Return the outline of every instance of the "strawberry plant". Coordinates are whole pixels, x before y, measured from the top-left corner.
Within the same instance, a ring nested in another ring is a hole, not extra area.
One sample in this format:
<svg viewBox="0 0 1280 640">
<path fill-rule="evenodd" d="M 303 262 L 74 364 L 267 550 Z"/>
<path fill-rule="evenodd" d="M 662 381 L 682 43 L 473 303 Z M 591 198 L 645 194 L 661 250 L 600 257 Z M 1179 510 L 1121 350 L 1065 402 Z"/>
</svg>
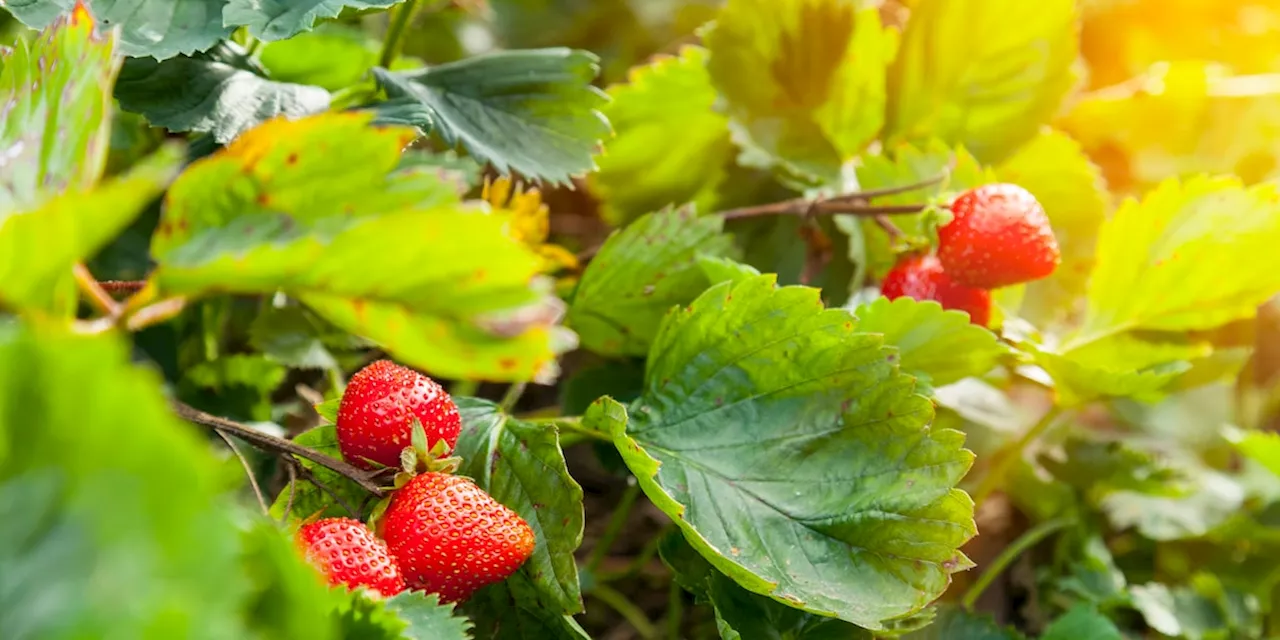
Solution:
<svg viewBox="0 0 1280 640">
<path fill-rule="evenodd" d="M 487 0 L 0 0 L 0 506 L 0 624 L 5 638 L 742 639 L 1261 639 L 1280 635 L 1280 236 L 1275 77 L 1277 9 L 1230 2 L 930 0 Z"/>
</svg>

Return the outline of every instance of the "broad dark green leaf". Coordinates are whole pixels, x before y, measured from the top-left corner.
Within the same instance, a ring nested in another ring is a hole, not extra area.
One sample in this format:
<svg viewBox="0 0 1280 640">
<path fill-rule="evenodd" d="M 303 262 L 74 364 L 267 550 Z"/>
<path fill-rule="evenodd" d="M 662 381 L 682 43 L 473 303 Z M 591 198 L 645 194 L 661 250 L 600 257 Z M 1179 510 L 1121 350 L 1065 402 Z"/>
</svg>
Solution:
<svg viewBox="0 0 1280 640">
<path fill-rule="evenodd" d="M 151 58 L 131 58 L 125 64 L 115 89 L 115 95 L 123 109 L 141 114 L 153 125 L 179 132 L 208 133 L 216 142 L 226 143 L 248 130 L 276 116 L 295 118 L 326 110 L 329 106 L 329 93 L 319 87 L 270 81 L 239 46 L 229 42 L 224 42 L 208 52 L 158 61 Z"/>
<path fill-rule="evenodd" d="M 1011 4 L 1002 0 L 924 0 L 914 3 L 900 49 L 889 73 L 886 136 L 889 140 L 923 141 L 933 137 L 964 146 L 985 162 L 999 161 L 1032 137 L 1054 113 L 1077 79 L 1073 66 L 1079 51 L 1075 3 L 1071 0 Z"/>
<path fill-rule="evenodd" d="M 457 186 L 431 167 L 399 167 L 400 151 L 414 135 L 406 129 L 368 127 L 368 114 L 329 114 L 296 121 L 276 119 L 246 134 L 220 152 L 189 167 L 172 187 L 151 248 L 160 265 L 152 275 L 163 293 L 190 296 L 218 293 L 288 293 L 339 327 L 377 342 L 402 361 L 443 377 L 500 380 L 550 379 L 555 373 L 554 354 L 572 344 L 572 336 L 555 324 L 563 305 L 550 294 L 550 283 L 539 277 L 540 259 L 509 235 L 502 220 L 458 203 Z"/>
<path fill-rule="evenodd" d="M 952 606 L 943 606 L 933 624 L 923 629 L 904 636 L 904 640 L 1026 640 L 1025 636 L 1015 630 L 1001 626 L 988 614 L 977 614 Z"/>
<path fill-rule="evenodd" d="M 1124 640 L 1124 636 L 1109 619 L 1087 604 L 1081 604 L 1073 607 L 1065 614 L 1051 622 L 1039 640 Z"/>
<path fill-rule="evenodd" d="M 307 469 L 327 490 L 323 489 L 316 483 L 300 476 L 289 486 L 285 486 L 276 498 L 270 509 L 271 517 L 283 520 L 288 513 L 287 522 L 294 526 L 311 517 L 346 517 L 360 519 L 362 508 L 371 505 L 373 496 L 357 484 L 344 476 L 303 458 L 295 458 L 299 464 Z M 338 445 L 335 427 L 330 424 L 318 426 L 306 431 L 293 438 L 294 442 L 335 458 L 342 459 Z"/>
<path fill-rule="evenodd" d="M 178 422 L 168 410 L 157 375 L 130 364 L 126 345 L 114 338 L 73 336 L 56 329 L 10 325 L 0 329 L 0 493 L 10 502 L 16 490 L 44 496 L 39 506 L 18 518 L 6 527 L 0 555 L 12 553 L 0 574 L 0 618 L 6 621 L 6 637 L 55 639 L 92 637 L 213 639 L 235 637 L 283 637 L 285 633 L 252 633 L 262 619 L 248 620 L 248 609 L 256 604 L 255 583 L 240 560 L 245 548 L 226 489 L 229 482 L 195 427 Z M 24 621 L 26 633 L 15 635 L 9 621 Z M 317 628 L 308 637 L 326 637 L 325 628 Z"/>
<path fill-rule="evenodd" d="M 407 625 L 401 636 L 405 640 L 466 640 L 471 637 L 469 631 L 471 624 L 466 618 L 454 615 L 454 605 L 440 605 L 437 596 L 415 591 L 406 591 L 386 601 L 386 607 L 400 617 Z"/>
<path fill-rule="evenodd" d="M 224 0 L 226 5 L 222 12 L 222 19 L 226 24 L 247 27 L 250 34 L 264 41 L 282 40 L 312 29 L 322 19 L 337 17 L 344 9 L 362 10 L 387 8 L 396 4 L 402 0 Z"/>
<path fill-rule="evenodd" d="M 470 477 L 498 501 L 515 511 L 531 525 L 537 538 L 535 551 L 512 579 L 522 583 L 528 588 L 514 589 L 507 584 L 494 585 L 490 590 L 508 589 L 517 606 L 523 608 L 542 608 L 556 614 L 574 614 L 582 610 L 576 562 L 573 554 L 581 542 L 583 527 L 582 489 L 568 473 L 555 428 L 527 423 L 505 415 L 493 403 L 469 398 L 457 398 L 464 425 L 454 453 L 465 461 L 458 473 Z M 504 599 L 495 593 L 487 598 Z"/>
<path fill-rule="evenodd" d="M 603 202 L 602 215 L 615 224 L 625 224 L 646 213 L 669 206 L 692 203 L 700 210 L 706 210 L 715 199 L 717 187 L 726 174 L 725 168 L 733 153 L 727 117 L 714 110 L 717 94 L 706 68 L 707 54 L 705 49 L 690 46 L 682 49 L 678 57 L 665 56 L 630 72 L 627 83 L 610 87 L 608 92 L 612 101 L 602 109 L 617 134 L 605 144 L 605 151 L 598 160 L 600 170 L 589 175 L 590 185 Z"/>
<path fill-rule="evenodd" d="M 92 256 L 125 228 L 149 204 L 157 197 L 176 174 L 182 159 L 182 151 L 175 146 L 165 146 L 161 150 L 126 173 L 90 189 L 77 188 L 58 195 L 29 211 L 7 215 L 0 213 L 0 306 L 22 309 L 26 308 L 66 312 L 74 310 L 75 290 L 71 271 L 74 264 Z"/>
<path fill-rule="evenodd" d="M 876 10 L 841 0 L 731 0 L 724 5 L 704 40 L 710 53 L 708 66 L 711 78 L 727 102 L 729 112 L 753 144 L 777 162 L 803 174 L 830 179 L 837 175 L 841 164 L 861 152 L 879 133 L 884 118 L 886 69 L 897 42 L 894 34 L 882 27 Z"/>
<path fill-rule="evenodd" d="M 113 33 L 95 34 L 91 18 L 84 10 L 45 21 L 50 26 L 34 38 L 19 38 L 12 49 L 0 49 L 0 191 L 0 221 L 11 212 L 34 209 L 50 197 L 69 188 L 83 190 L 92 187 L 102 175 L 109 145 L 111 110 L 109 88 L 115 80 L 120 64 Z M 6 8 L 17 13 L 16 3 L 10 2 Z"/>
<path fill-rule="evenodd" d="M 891 301 L 880 297 L 853 310 L 858 319 L 857 331 L 882 334 L 887 345 L 898 348 L 898 365 L 902 371 L 920 378 L 930 386 L 943 386 L 971 376 L 980 376 L 990 371 L 1008 351 L 993 332 L 972 324 L 965 313 L 945 310 L 934 301 L 919 302 L 906 297 Z"/>
<path fill-rule="evenodd" d="M 482 589 L 468 601 L 467 610 L 472 613 L 475 626 L 474 635 L 477 640 L 592 640 L 570 615 L 561 614 L 537 605 L 539 591 L 522 574 L 517 573 L 503 583 Z"/>
<path fill-rule="evenodd" d="M 609 238 L 585 270 L 572 301 L 567 321 L 578 333 L 584 347 L 605 355 L 644 355 L 657 332 L 662 318 L 672 306 L 693 301 L 710 283 L 697 264 L 699 256 L 721 256 L 732 252 L 732 239 L 723 233 L 723 218 L 716 216 L 698 216 L 689 208 L 647 214 Z"/>
<path fill-rule="evenodd" d="M 945 590 L 952 574 L 973 565 L 957 548 L 975 534 L 970 497 L 954 487 L 973 461 L 959 432 L 931 429 L 932 404 L 914 391 L 913 379 L 899 373 L 880 337 L 854 332 L 854 318 L 843 310 L 824 310 L 817 290 L 801 287 L 776 288 L 772 275 L 714 285 L 688 307 L 672 311 L 664 321 L 649 354 L 644 395 L 627 409 L 607 397 L 592 405 L 585 419 L 591 427 L 613 432 L 615 443 L 649 498 L 675 521 L 691 544 L 717 568 L 746 589 L 814 613 L 835 616 L 869 629 L 921 609 Z"/>
<path fill-rule="evenodd" d="M 674 578 L 682 587 L 696 595 L 700 600 L 710 602 L 714 608 L 722 639 L 741 638 L 748 640 L 859 640 L 872 638 L 868 632 L 844 621 L 812 614 L 785 605 L 769 598 L 747 591 L 713 567 L 692 548 L 678 531 L 672 531 L 659 542 L 659 551 L 663 560 L 674 574 Z"/>
<path fill-rule="evenodd" d="M 148 56 L 163 60 L 179 54 L 189 54 L 208 49 L 232 33 L 233 27 L 223 23 L 223 6 L 227 0 L 94 0 L 91 6 L 99 29 L 120 28 L 119 50 L 124 55 L 137 57 Z M 34 28 L 43 28 L 75 6 L 77 0 L 9 0 L 5 7 L 25 24 Z"/>
<path fill-rule="evenodd" d="M 559 184 L 596 168 L 592 156 L 610 132 L 608 122 L 598 110 L 608 98 L 590 84 L 598 71 L 597 60 L 592 53 L 560 48 L 489 53 L 416 71 L 395 72 L 380 68 L 373 70 L 379 82 L 392 100 L 414 101 L 421 109 L 412 123 L 423 130 L 435 132 L 450 145 L 461 144 L 473 157 L 491 163 L 501 173 L 513 172 Z"/>
</svg>

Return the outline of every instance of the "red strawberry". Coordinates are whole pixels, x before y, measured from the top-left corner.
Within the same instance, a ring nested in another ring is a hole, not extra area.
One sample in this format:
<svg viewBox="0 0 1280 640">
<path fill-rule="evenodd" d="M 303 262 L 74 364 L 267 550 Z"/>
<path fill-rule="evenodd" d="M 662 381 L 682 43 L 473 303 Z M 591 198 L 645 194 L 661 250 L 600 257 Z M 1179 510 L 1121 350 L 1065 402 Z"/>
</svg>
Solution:
<svg viewBox="0 0 1280 640">
<path fill-rule="evenodd" d="M 297 543 L 307 560 L 321 571 L 333 586 L 344 585 L 351 589 L 365 587 L 385 597 L 391 597 L 403 591 L 405 586 L 400 569 L 389 553 L 386 545 L 359 521 L 348 518 L 325 518 L 301 527 L 297 534 Z"/>
<path fill-rule="evenodd" d="M 1026 190 L 1013 184 L 989 184 L 972 189 L 958 196 L 951 205 L 953 220 L 939 229 L 938 259 L 955 281 L 969 286 L 992 289 L 1035 280 L 1049 276 L 1060 262 L 1059 248 L 1048 218 L 1039 202 Z"/>
<path fill-rule="evenodd" d="M 960 284 L 953 281 L 935 256 L 925 255 L 906 259 L 898 263 L 886 276 L 882 284 L 882 294 L 890 300 L 905 296 L 919 300 L 931 300 L 939 302 L 945 309 L 955 309 L 969 313 L 971 322 L 984 327 L 989 321 L 991 298 L 989 291 Z"/>
<path fill-rule="evenodd" d="M 414 477 L 394 495 L 384 514 L 381 527 L 389 549 L 400 565 L 410 588 L 438 594 L 442 602 L 458 602 L 466 600 L 479 588 L 502 580 L 514 573 L 530 556 L 535 546 L 535 536 L 528 524 L 518 515 L 497 501 L 467 478 L 428 471 Z"/>
<path fill-rule="evenodd" d="M 426 432 L 428 450 L 442 440 L 451 450 L 455 445 L 462 425 L 457 407 L 446 391 L 431 378 L 386 360 L 381 360 L 367 366 L 353 376 L 342 397 L 336 423 L 337 439 L 343 458 L 354 465 L 367 469 L 373 468 L 363 458 L 372 460 L 388 467 L 399 467 L 401 451 L 412 444 L 412 422 L 416 416 Z"/>
</svg>

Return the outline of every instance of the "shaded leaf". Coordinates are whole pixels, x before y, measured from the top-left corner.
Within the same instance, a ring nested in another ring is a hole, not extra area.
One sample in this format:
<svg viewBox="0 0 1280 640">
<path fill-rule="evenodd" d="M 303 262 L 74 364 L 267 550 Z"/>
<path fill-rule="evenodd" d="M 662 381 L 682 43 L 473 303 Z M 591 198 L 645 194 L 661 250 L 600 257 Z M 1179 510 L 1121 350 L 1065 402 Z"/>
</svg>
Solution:
<svg viewBox="0 0 1280 640">
<path fill-rule="evenodd" d="M 91 16 L 83 7 L 74 13 L 50 15 L 41 25 L 50 25 L 35 38 L 19 38 L 12 49 L 0 49 L 0 184 L 0 221 L 10 212 L 33 209 L 50 197 L 69 188 L 84 190 L 94 185 L 103 173 L 109 144 L 111 107 L 109 91 L 119 69 L 114 33 L 95 34 Z M 6 8 L 20 15 L 21 7 L 11 1 Z"/>
<path fill-rule="evenodd" d="M 1227 589 L 1212 575 L 1201 573 L 1193 576 L 1190 584 L 1173 587 L 1155 582 L 1131 587 L 1133 607 L 1139 611 L 1149 626 L 1165 635 L 1190 640 L 1211 640 L 1236 636 L 1231 631 L 1239 631 L 1239 637 L 1260 637 L 1261 621 L 1259 605 L 1255 597 Z"/>
<path fill-rule="evenodd" d="M 1183 489 L 1179 481 L 1181 477 L 1177 470 L 1162 461 L 1153 453 L 1122 441 L 1102 441 L 1077 434 L 1062 444 L 1061 455 L 1045 455 L 1040 458 L 1041 465 L 1059 480 L 1088 493 L 1093 499 L 1099 499 L 1112 491 L 1127 490 L 1153 495 L 1183 496 Z"/>
<path fill-rule="evenodd" d="M 578 332 L 584 347 L 605 355 L 645 355 L 658 330 L 662 318 L 672 306 L 693 301 L 710 283 L 698 265 L 699 256 L 722 256 L 732 251 L 732 239 L 722 232 L 724 221 L 720 216 L 696 216 L 692 210 L 687 208 L 647 214 L 611 236 L 586 268 L 572 300 L 566 321 Z"/>
<path fill-rule="evenodd" d="M 402 0 L 227 0 L 221 18 L 227 24 L 247 27 L 251 35 L 265 41 L 282 40 L 312 29 L 319 20 L 336 17 L 345 9 L 362 10 L 388 8 Z"/>
<path fill-rule="evenodd" d="M 1086 638 L 1090 640 L 1124 640 L 1124 636 L 1109 619 L 1087 604 L 1081 604 L 1073 607 L 1066 613 L 1049 624 L 1040 638 L 1044 640 L 1078 640 Z"/>
<path fill-rule="evenodd" d="M 819 178 L 834 178 L 843 162 L 859 153 L 878 134 L 884 118 L 886 69 L 898 41 L 894 33 L 882 28 L 876 9 L 858 9 L 856 3 L 839 0 L 731 0 L 725 4 L 704 39 L 710 53 L 708 68 L 713 81 L 727 102 L 729 111 L 754 145 L 785 166 Z"/>
<path fill-rule="evenodd" d="M 584 421 L 612 434 L 619 450 L 652 502 L 670 516 L 701 555 L 741 586 L 806 611 L 835 616 L 869 629 L 923 608 L 947 587 L 952 573 L 972 566 L 957 547 L 974 535 L 971 499 L 954 487 L 973 461 L 958 432 L 928 428 L 933 407 L 891 363 L 879 337 L 854 332 L 854 318 L 842 310 L 823 310 L 817 290 L 800 287 L 775 288 L 772 275 L 713 286 L 688 307 L 668 314 L 649 354 L 644 395 L 627 410 L 607 397 L 592 405 Z"/>
<path fill-rule="evenodd" d="M 160 265 L 152 275 L 164 294 L 196 296 L 217 292 L 270 293 L 281 290 L 304 303 L 334 325 L 378 342 L 402 361 L 442 377 L 502 380 L 547 379 L 555 374 L 554 352 L 571 346 L 572 336 L 554 325 L 560 314 L 560 302 L 549 295 L 549 283 L 538 279 L 539 258 L 508 237 L 502 220 L 459 205 L 456 187 L 427 167 L 397 168 L 400 149 L 413 135 L 404 129 L 368 127 L 369 115 L 329 114 L 294 122 L 276 119 L 246 134 L 215 155 L 190 166 L 172 187 L 152 247 Z"/>
<path fill-rule="evenodd" d="M 591 156 L 609 132 L 609 125 L 598 110 L 608 98 L 590 84 L 598 71 L 596 56 L 587 52 L 559 48 L 489 53 L 416 71 L 395 72 L 376 67 L 374 74 L 391 99 L 409 102 L 421 110 L 407 118 L 424 131 L 434 131 L 450 145 L 461 145 L 474 157 L 493 164 L 500 173 L 515 172 L 554 183 L 567 182 L 569 178 L 596 168 Z"/>
<path fill-rule="evenodd" d="M 276 307 L 272 305 L 256 317 L 249 329 L 251 345 L 272 359 L 292 368 L 338 370 L 339 365 L 324 341 L 324 336 L 333 330 L 303 307 L 297 306 Z"/>
<path fill-rule="evenodd" d="M 1014 629 L 1003 627 L 996 623 L 990 614 L 977 614 L 963 610 L 954 606 L 942 606 L 933 624 L 921 630 L 903 636 L 903 640 L 1025 640 L 1025 636 Z"/>
<path fill-rule="evenodd" d="M 292 489 L 285 485 L 270 508 L 271 517 L 282 520 L 287 512 L 289 525 L 296 525 L 314 515 L 318 518 L 331 517 L 346 517 L 360 519 L 362 507 L 371 502 L 372 495 L 352 480 L 303 458 L 294 457 L 297 463 L 308 469 L 318 482 L 327 487 L 328 492 L 307 479 L 300 477 L 295 480 Z M 334 425 L 319 425 L 292 438 L 294 442 L 335 458 L 342 459 Z M 336 499 L 330 492 L 337 495 L 341 500 Z M 348 506 L 356 512 L 347 511 Z"/>
<path fill-rule="evenodd" d="M 1204 536 L 1242 506 L 1245 497 L 1244 490 L 1238 482 L 1229 476 L 1207 468 L 1183 464 L 1178 467 L 1187 477 L 1188 492 L 1170 496 L 1129 490 L 1114 491 L 1102 498 L 1101 507 L 1113 526 L 1121 529 L 1133 527 L 1145 537 L 1155 540 L 1177 540 Z"/>
<path fill-rule="evenodd" d="M 717 94 L 706 69 L 707 53 L 705 49 L 687 45 L 677 57 L 663 56 L 645 66 L 632 68 L 627 83 L 610 87 L 608 92 L 612 100 L 602 109 L 617 134 L 605 144 L 605 152 L 598 160 L 599 170 L 589 175 L 590 185 L 603 202 L 602 215 L 614 224 L 623 225 L 646 213 L 668 206 L 693 203 L 700 211 L 715 201 L 717 187 L 725 176 L 725 167 L 733 152 L 727 118 L 714 110 Z"/>
<path fill-rule="evenodd" d="M 54 197 L 33 210 L 0 217 L 0 306 L 69 311 L 74 310 L 75 290 L 70 277 L 73 265 L 92 256 L 123 230 L 165 187 L 175 175 L 182 159 L 182 150 L 170 144 L 127 172 L 91 189 L 75 189 Z"/>
<path fill-rule="evenodd" d="M 898 348 L 898 365 L 903 372 L 919 377 L 932 386 L 946 385 L 971 376 L 980 376 L 991 370 L 1009 351 L 990 330 L 971 324 L 966 313 L 944 310 L 938 303 L 930 301 L 921 302 L 905 297 L 891 301 L 881 297 L 851 310 L 858 319 L 857 331 L 882 334 L 886 345 Z"/>
<path fill-rule="evenodd" d="M 149 56 L 162 60 L 182 53 L 189 54 L 208 49 L 229 36 L 234 28 L 230 25 L 224 26 L 222 16 L 225 0 L 95 0 L 92 4 L 94 19 L 101 30 L 120 27 L 119 50 L 123 55 L 135 57 Z M 47 26 L 58 16 L 71 11 L 77 0 L 8 0 L 5 7 L 27 26 L 38 29 Z"/>
<path fill-rule="evenodd" d="M 115 89 L 115 95 L 123 109 L 141 114 L 153 125 L 178 132 L 208 133 L 217 143 L 226 143 L 248 130 L 278 116 L 295 118 L 327 110 L 330 98 L 328 92 L 318 87 L 268 80 L 248 57 L 244 50 L 232 42 L 223 42 L 210 51 L 192 56 L 181 56 L 159 62 L 151 58 L 131 58 L 125 64 Z"/>
<path fill-rule="evenodd" d="M 538 542 L 533 553 L 512 579 L 487 588 L 492 591 L 508 589 L 518 608 L 544 609 L 555 614 L 571 614 L 583 611 L 574 552 L 581 542 L 583 529 L 583 490 L 568 473 L 555 428 L 523 422 L 503 414 L 495 404 L 470 398 L 457 398 L 464 425 L 454 453 L 465 460 L 458 473 L 471 477 L 496 500 L 515 511 L 533 528 Z M 525 589 L 512 586 L 511 581 L 523 582 Z M 496 594 L 488 594 L 488 599 L 505 600 Z"/>
<path fill-rule="evenodd" d="M 1011 5 L 1003 0 L 923 0 L 913 6 L 898 55 L 890 69 L 886 136 L 890 141 L 938 139 L 963 146 L 984 162 L 999 161 L 1035 135 L 1041 125 L 1049 119 L 1077 80 L 1073 67 L 1078 51 L 1075 3 L 1071 0 L 1052 0 L 1044 3 Z"/>
</svg>

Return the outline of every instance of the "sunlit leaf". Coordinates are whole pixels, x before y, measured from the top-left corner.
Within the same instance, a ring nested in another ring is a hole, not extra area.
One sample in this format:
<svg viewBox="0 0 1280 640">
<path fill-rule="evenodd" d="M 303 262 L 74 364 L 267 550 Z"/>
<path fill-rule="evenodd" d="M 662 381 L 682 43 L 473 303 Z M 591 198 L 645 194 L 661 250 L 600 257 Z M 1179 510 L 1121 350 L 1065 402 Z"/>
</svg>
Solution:
<svg viewBox="0 0 1280 640">
<path fill-rule="evenodd" d="M 1245 456 L 1257 462 L 1280 477 L 1280 434 L 1272 432 L 1252 431 L 1246 431 L 1236 428 L 1227 428 L 1224 434 L 1231 443 Z"/>
<path fill-rule="evenodd" d="M 1035 135 L 1041 124 L 1049 119 L 1077 80 L 1073 67 L 1079 48 L 1074 1 L 1068 0 L 1010 4 L 1004 0 L 922 0 L 913 6 L 900 49 L 889 74 L 889 103 L 886 127 L 888 140 L 924 140 L 936 138 L 965 147 L 986 163 L 1000 160 Z"/>
<path fill-rule="evenodd" d="M 122 54 L 135 57 L 150 56 L 162 60 L 180 54 L 189 54 L 208 49 L 231 34 L 233 27 L 223 23 L 223 6 L 227 0 L 94 0 L 92 4 L 93 16 L 102 30 L 120 26 L 119 50 Z M 29 27 L 42 28 L 53 22 L 58 16 L 71 11 L 78 0 L 7 0 L 5 8 Z"/>
<path fill-rule="evenodd" d="M 611 86 L 608 93 L 613 100 L 602 109 L 617 135 L 606 143 L 604 153 L 598 160 L 600 170 L 589 176 L 591 186 L 604 203 L 603 215 L 616 224 L 624 224 L 644 214 L 671 205 L 693 203 L 701 210 L 714 201 L 716 187 L 725 176 L 725 166 L 733 152 L 727 117 L 714 110 L 717 95 L 706 68 L 707 54 L 706 49 L 691 46 L 683 48 L 678 57 L 662 56 L 648 65 L 631 70 L 627 83 Z"/>
<path fill-rule="evenodd" d="M 160 264 L 153 276 L 163 293 L 197 297 L 215 292 L 270 293 L 280 290 L 292 295 L 335 325 L 379 343 L 403 361 L 444 377 L 504 380 L 546 378 L 554 374 L 554 351 L 567 348 L 572 338 L 554 325 L 561 307 L 537 278 L 541 261 L 506 234 L 502 220 L 460 205 L 455 187 L 428 168 L 397 169 L 400 149 L 413 135 L 404 129 L 368 127 L 368 115 L 330 114 L 293 122 L 276 119 L 241 137 L 224 150 L 189 167 L 173 185 L 152 248 Z"/>
<path fill-rule="evenodd" d="M 571 304 L 567 321 L 578 333 L 584 346 L 598 353 L 613 355 L 645 355 L 663 317 L 672 306 L 690 302 L 711 284 L 699 268 L 698 257 L 724 255 L 732 250 L 731 238 L 723 233 L 723 218 L 716 216 L 697 216 L 689 208 L 647 214 L 611 236 L 585 270 Z"/>
<path fill-rule="evenodd" d="M 771 275 L 713 286 L 688 307 L 671 312 L 664 321 L 649 354 L 644 395 L 627 409 L 607 397 L 592 405 L 585 421 L 612 433 L 618 449 L 652 502 L 671 517 L 700 555 L 744 588 L 806 611 L 834 616 L 867 628 L 921 609 L 946 589 L 951 575 L 972 565 L 957 548 L 974 535 L 971 499 L 954 487 L 973 461 L 957 431 L 929 429 L 933 407 L 892 364 L 879 336 L 855 333 L 853 317 L 841 310 L 824 310 L 817 290 L 801 287 L 776 288 Z"/>
<path fill-rule="evenodd" d="M 963 312 L 947 311 L 934 301 L 919 302 L 905 297 L 891 301 L 881 296 L 870 303 L 851 310 L 858 319 L 857 331 L 882 334 L 886 345 L 896 347 L 898 354 L 897 362 L 903 372 L 919 377 L 932 386 L 942 386 L 970 376 L 979 376 L 991 370 L 1000 358 L 1010 352 L 991 331 L 972 324 Z"/>
<path fill-rule="evenodd" d="M 152 125 L 180 132 L 209 133 L 218 143 L 226 143 L 244 132 L 277 116 L 295 118 L 328 109 L 330 96 L 328 92 L 318 87 L 278 82 L 267 79 L 242 48 L 230 42 L 223 42 L 210 51 L 190 56 L 181 56 L 159 62 L 151 58 L 132 58 L 127 61 L 114 91 L 123 109 L 144 115 Z"/>
<path fill-rule="evenodd" d="M 119 69 L 114 32 L 95 34 L 91 14 L 82 6 L 74 12 L 55 19 L 49 15 L 49 27 L 35 38 L 19 38 L 12 49 L 0 49 L 0 200 L 0 219 L 11 211 L 32 209 L 48 198 L 68 188 L 89 189 L 102 175 L 109 145 L 111 105 L 110 89 Z M 17 13 L 20 9 L 10 2 L 6 8 Z"/>
<path fill-rule="evenodd" d="M 727 102 L 731 116 L 745 129 L 752 142 L 781 163 L 821 178 L 833 178 L 844 161 L 858 154 L 878 134 L 884 119 L 886 68 L 897 43 L 896 33 L 883 29 L 875 9 L 858 9 L 855 3 L 838 0 L 730 0 L 722 9 L 704 40 L 711 56 L 707 64 L 713 81 Z"/>
<path fill-rule="evenodd" d="M 358 28 L 337 23 L 331 23 L 289 39 L 270 43 L 263 47 L 260 54 L 260 62 L 274 81 L 318 86 L 331 91 L 336 91 L 355 84 L 379 61 L 379 42 Z"/>
<path fill-rule="evenodd" d="M 1066 406 L 1076 406 L 1102 397 L 1130 397 L 1145 401 L 1159 400 L 1174 380 L 1191 369 L 1190 359 L 1206 355 L 1205 345 L 1150 342 L 1120 334 L 1084 349 L 1059 353 L 1024 345 L 1052 380 L 1059 404 Z"/>
<path fill-rule="evenodd" d="M 436 133 L 450 145 L 461 145 L 474 157 L 493 164 L 500 173 L 513 172 L 559 184 L 595 168 L 592 157 L 609 133 L 609 125 L 598 110 L 608 98 L 590 84 L 598 70 L 595 55 L 582 51 L 559 48 L 489 53 L 416 71 L 395 72 L 376 67 L 375 76 L 390 98 L 409 101 L 418 108 L 415 126 Z"/>
<path fill-rule="evenodd" d="M 319 20 L 337 17 L 344 9 L 361 10 L 386 8 L 396 4 L 402 0 L 226 0 L 226 5 L 222 12 L 222 19 L 227 24 L 247 27 L 250 34 L 264 41 L 282 40 L 312 29 Z"/>
</svg>

